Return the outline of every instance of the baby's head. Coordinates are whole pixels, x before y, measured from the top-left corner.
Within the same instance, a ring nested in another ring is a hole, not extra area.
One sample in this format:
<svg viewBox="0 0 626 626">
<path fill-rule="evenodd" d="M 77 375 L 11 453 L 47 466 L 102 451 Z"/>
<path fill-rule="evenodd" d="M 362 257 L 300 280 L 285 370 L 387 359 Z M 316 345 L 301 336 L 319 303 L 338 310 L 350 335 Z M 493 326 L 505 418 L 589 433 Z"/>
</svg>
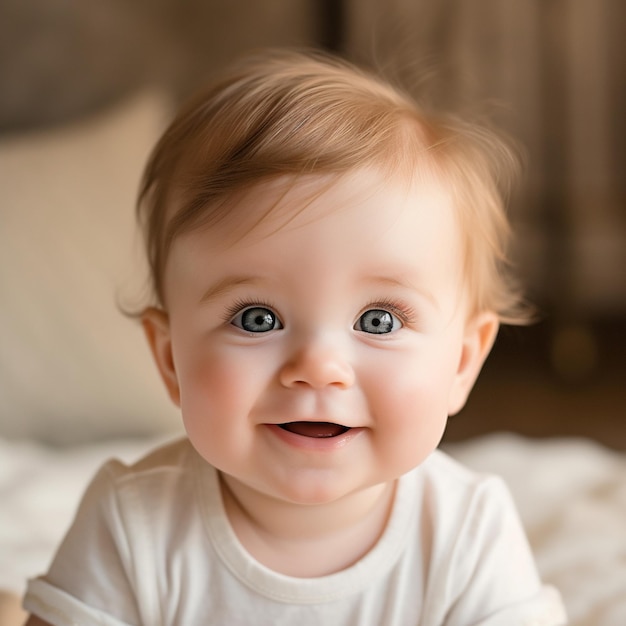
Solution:
<svg viewBox="0 0 626 626">
<path fill-rule="evenodd" d="M 255 58 L 235 68 L 181 114 L 165 134 L 147 166 L 139 213 L 145 227 L 157 306 L 143 311 L 143 324 L 158 367 L 172 401 L 179 406 L 189 439 L 201 456 L 220 471 L 229 489 L 241 499 L 252 493 L 298 504 L 329 503 L 384 486 L 423 461 L 439 443 L 448 417 L 462 408 L 493 342 L 500 321 L 519 321 L 518 297 L 505 275 L 508 229 L 500 184 L 505 181 L 511 160 L 509 152 L 487 132 L 427 115 L 397 90 L 341 62 L 314 55 L 283 53 Z"/>
<path fill-rule="evenodd" d="M 158 143 L 147 166 L 140 196 L 139 217 L 144 229 L 155 303 L 167 309 L 164 276 L 172 243 L 182 234 L 235 217 L 232 223 L 247 231 L 256 227 L 243 215 L 233 215 L 238 199 L 257 184 L 277 180 L 295 180 L 307 175 L 319 175 L 331 179 L 367 167 L 377 169 L 385 178 L 409 182 L 416 178 L 435 179 L 451 191 L 462 236 L 464 275 L 470 312 L 493 311 L 501 322 L 520 323 L 526 320 L 519 293 L 509 276 L 507 253 L 510 229 L 503 204 L 517 163 L 510 149 L 491 131 L 450 118 L 426 113 L 410 97 L 383 81 L 344 62 L 317 53 L 269 52 L 238 64 L 188 105 L 178 116 Z"/>
</svg>

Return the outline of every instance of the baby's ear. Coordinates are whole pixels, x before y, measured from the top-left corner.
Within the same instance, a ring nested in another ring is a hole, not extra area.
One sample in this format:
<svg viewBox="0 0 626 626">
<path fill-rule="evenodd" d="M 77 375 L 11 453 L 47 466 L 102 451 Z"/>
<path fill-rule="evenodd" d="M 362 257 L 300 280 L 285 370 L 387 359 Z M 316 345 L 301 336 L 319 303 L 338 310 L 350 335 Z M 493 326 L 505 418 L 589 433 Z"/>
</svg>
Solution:
<svg viewBox="0 0 626 626">
<path fill-rule="evenodd" d="M 491 349 L 495 340 L 499 326 L 498 316 L 491 312 L 481 312 L 469 321 L 466 326 L 461 355 L 458 368 L 449 398 L 448 415 L 454 415 L 462 409 L 479 374 L 483 364 Z"/>
<path fill-rule="evenodd" d="M 151 306 L 143 312 L 141 319 L 143 328 L 161 377 L 174 404 L 180 407 L 180 390 L 173 358 L 169 320 L 167 313 Z"/>
</svg>

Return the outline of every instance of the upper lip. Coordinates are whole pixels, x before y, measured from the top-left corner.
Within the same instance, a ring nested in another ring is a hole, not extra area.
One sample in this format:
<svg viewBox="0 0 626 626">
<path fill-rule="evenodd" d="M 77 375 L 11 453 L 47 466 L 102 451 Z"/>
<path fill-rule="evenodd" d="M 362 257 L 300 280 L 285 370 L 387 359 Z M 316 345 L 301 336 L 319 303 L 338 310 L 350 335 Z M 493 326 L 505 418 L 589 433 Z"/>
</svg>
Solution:
<svg viewBox="0 0 626 626">
<path fill-rule="evenodd" d="M 267 423 L 279 426 L 301 422 L 304 423 L 330 424 L 343 427 L 344 428 L 355 428 L 359 426 L 351 424 L 346 421 L 339 420 L 326 417 L 321 417 L 319 418 L 291 418 L 280 421 L 272 421 Z"/>
</svg>

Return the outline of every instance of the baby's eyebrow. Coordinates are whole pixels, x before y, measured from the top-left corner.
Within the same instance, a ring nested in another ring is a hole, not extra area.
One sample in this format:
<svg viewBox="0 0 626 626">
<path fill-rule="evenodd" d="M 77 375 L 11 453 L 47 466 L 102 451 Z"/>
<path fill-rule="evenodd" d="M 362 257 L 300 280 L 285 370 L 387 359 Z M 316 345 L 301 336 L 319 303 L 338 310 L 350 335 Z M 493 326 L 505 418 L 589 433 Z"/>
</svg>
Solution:
<svg viewBox="0 0 626 626">
<path fill-rule="evenodd" d="M 439 303 L 431 291 L 409 280 L 403 276 L 381 275 L 369 276 L 367 281 L 370 285 L 385 288 L 393 288 L 412 291 L 417 293 L 433 304 L 437 308 L 439 307 Z"/>
<path fill-rule="evenodd" d="M 240 286 L 256 286 L 261 282 L 258 277 L 243 275 L 233 275 L 231 276 L 226 276 L 209 286 L 200 299 L 200 303 L 208 302 L 218 297 L 227 293 Z"/>
</svg>

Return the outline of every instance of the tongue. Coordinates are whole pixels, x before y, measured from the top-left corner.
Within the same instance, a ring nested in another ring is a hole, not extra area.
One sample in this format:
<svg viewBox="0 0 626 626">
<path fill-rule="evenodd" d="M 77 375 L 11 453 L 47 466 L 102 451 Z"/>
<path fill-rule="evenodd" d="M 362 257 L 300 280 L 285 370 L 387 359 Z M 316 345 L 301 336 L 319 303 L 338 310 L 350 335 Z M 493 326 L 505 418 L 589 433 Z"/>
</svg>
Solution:
<svg viewBox="0 0 626 626">
<path fill-rule="evenodd" d="M 348 428 L 337 424 L 324 422 L 293 422 L 280 425 L 283 429 L 298 435 L 306 437 L 319 438 L 329 438 L 337 436 L 346 432 Z"/>
</svg>

